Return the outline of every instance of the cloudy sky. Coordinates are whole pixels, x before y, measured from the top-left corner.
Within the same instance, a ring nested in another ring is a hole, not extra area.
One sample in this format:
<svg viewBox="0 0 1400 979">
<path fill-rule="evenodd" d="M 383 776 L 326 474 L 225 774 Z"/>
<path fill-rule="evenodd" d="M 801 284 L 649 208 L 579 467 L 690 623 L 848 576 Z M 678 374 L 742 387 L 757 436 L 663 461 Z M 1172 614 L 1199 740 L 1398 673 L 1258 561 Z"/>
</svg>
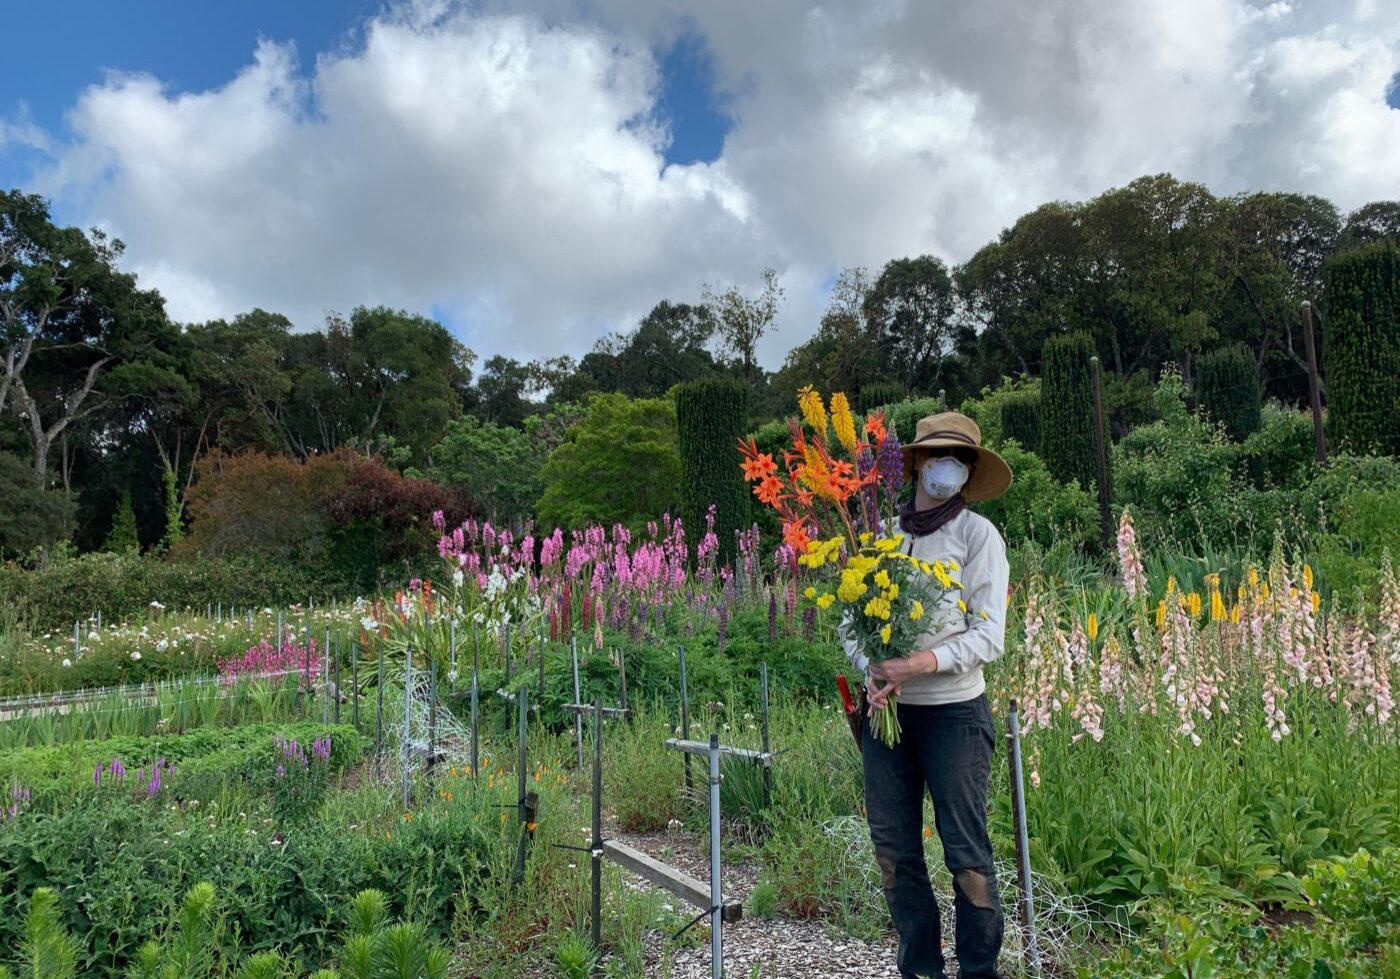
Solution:
<svg viewBox="0 0 1400 979">
<path fill-rule="evenodd" d="M 285 312 L 306 329 L 362 303 L 394 305 L 438 317 L 479 353 L 531 357 L 584 353 L 604 330 L 628 327 L 658 300 L 697 301 L 704 282 L 753 289 L 764 266 L 777 267 L 788 295 L 778 330 L 759 351 L 768 367 L 812 331 L 837 270 L 928 251 L 959 262 L 1025 211 L 1050 199 L 1083 199 L 1143 174 L 1168 171 L 1226 193 L 1263 188 L 1324 194 L 1344 209 L 1400 194 L 1400 0 L 804 0 L 521 0 L 498 3 L 244 0 L 214 4 L 172 0 L 48 0 L 7 10 L 5 56 L 0 61 L 0 184 L 45 194 L 61 221 L 105 228 L 127 241 L 126 264 L 166 296 L 172 316 L 191 322 L 260 307 Z"/>
</svg>

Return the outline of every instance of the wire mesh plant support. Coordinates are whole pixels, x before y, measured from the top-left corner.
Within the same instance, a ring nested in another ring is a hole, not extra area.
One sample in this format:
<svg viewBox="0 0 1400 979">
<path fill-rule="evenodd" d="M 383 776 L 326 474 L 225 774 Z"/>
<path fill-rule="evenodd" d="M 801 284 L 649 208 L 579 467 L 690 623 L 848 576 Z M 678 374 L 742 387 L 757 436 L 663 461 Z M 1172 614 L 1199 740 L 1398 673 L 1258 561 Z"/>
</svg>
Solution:
<svg viewBox="0 0 1400 979">
<path fill-rule="evenodd" d="M 455 713 L 437 705 L 432 674 L 429 669 L 415 668 L 406 683 L 391 691 L 385 702 L 380 763 L 373 779 L 383 789 L 401 801 L 405 785 L 410 789 L 410 803 L 413 791 L 426 782 L 432 767 L 441 770 L 444 765 L 472 770 L 472 741 L 470 723 L 460 720 Z M 481 747 L 481 755 L 489 761 L 491 755 Z M 406 689 L 408 695 L 401 703 Z"/>
</svg>

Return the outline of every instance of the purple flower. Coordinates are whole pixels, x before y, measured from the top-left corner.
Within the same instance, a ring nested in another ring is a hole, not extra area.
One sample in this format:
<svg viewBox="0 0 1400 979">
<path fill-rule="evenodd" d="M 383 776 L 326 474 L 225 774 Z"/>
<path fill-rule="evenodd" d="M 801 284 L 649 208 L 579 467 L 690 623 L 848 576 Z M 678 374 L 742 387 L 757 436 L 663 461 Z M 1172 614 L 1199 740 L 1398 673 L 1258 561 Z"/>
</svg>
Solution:
<svg viewBox="0 0 1400 979">
<path fill-rule="evenodd" d="M 101 762 L 97 762 L 95 766 L 93 776 L 94 787 L 100 786 L 103 772 L 103 766 Z"/>
<path fill-rule="evenodd" d="M 276 777 L 279 779 L 285 778 L 286 772 L 285 767 L 279 764 L 276 770 Z"/>
</svg>

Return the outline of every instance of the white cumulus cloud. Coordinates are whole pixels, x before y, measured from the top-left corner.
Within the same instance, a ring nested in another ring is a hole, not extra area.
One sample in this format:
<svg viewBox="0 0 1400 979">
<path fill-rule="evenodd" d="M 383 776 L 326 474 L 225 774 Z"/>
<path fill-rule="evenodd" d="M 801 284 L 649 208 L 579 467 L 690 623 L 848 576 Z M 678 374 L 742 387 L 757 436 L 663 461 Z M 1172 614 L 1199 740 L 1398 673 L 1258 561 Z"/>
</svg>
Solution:
<svg viewBox="0 0 1400 979">
<path fill-rule="evenodd" d="M 1386 89 L 1400 66 L 1400 0 L 1249 2 L 1245 0 L 1031 0 L 814 2 L 714 0 L 702 5 L 664 0 L 487 0 L 486 4 L 412 3 L 378 15 L 350 44 L 310 60 L 274 40 L 259 40 L 245 70 L 212 92 L 174 93 L 150 76 L 116 75 L 82 93 L 69 114 L 71 138 L 57 144 L 25 130 L 52 155 L 34 188 L 81 203 L 89 219 L 126 239 L 130 265 L 167 296 L 173 315 L 192 321 L 263 306 L 315 327 L 327 310 L 374 302 L 445 313 L 476 351 L 526 357 L 586 351 L 601 330 L 626 327 L 658 300 L 696 301 L 702 282 L 754 285 L 765 264 L 779 268 L 790 297 L 778 330 L 759 351 L 771 367 L 812 329 L 836 269 L 930 251 L 958 262 L 1025 211 L 1047 200 L 1084 198 L 1143 174 L 1169 171 L 1226 193 L 1262 188 L 1325 194 L 1344 208 L 1400 195 L 1400 113 L 1385 105 Z M 734 120 L 717 161 L 667 167 L 656 52 L 685 30 L 704 38 Z"/>
</svg>

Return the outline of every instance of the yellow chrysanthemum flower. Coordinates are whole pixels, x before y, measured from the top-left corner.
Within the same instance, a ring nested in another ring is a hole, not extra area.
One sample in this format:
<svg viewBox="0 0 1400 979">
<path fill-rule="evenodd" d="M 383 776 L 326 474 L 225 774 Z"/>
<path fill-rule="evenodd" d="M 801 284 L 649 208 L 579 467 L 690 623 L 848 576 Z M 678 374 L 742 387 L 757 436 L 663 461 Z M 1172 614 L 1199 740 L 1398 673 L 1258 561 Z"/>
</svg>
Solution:
<svg viewBox="0 0 1400 979">
<path fill-rule="evenodd" d="M 960 568 L 956 561 L 950 559 L 945 562 L 947 569 L 951 571 L 956 571 L 960 570 Z"/>
<path fill-rule="evenodd" d="M 882 569 L 876 573 L 873 580 L 876 585 L 883 589 L 889 588 L 891 581 L 888 572 Z"/>
<path fill-rule="evenodd" d="M 880 631 L 880 636 L 883 644 L 888 644 L 890 640 L 892 629 L 888 623 Z"/>
<path fill-rule="evenodd" d="M 863 545 L 869 544 L 873 538 L 873 533 L 869 531 L 863 531 L 858 536 L 859 543 Z"/>
<path fill-rule="evenodd" d="M 884 597 L 891 601 L 897 600 L 900 592 L 899 586 L 897 582 L 893 582 L 887 588 Z"/>
<path fill-rule="evenodd" d="M 810 600 L 815 598 L 817 593 L 814 586 L 808 586 L 804 591 L 804 597 Z"/>
<path fill-rule="evenodd" d="M 920 601 L 916 600 L 912 603 L 909 615 L 911 620 L 918 620 L 922 618 L 924 614 L 924 607 Z"/>
<path fill-rule="evenodd" d="M 853 575 L 848 577 L 843 573 L 843 579 L 837 590 L 837 596 L 844 604 L 852 604 L 859 600 L 869 589 L 859 577 Z"/>
<path fill-rule="evenodd" d="M 835 596 L 829 593 L 825 593 L 818 597 L 816 601 L 817 606 L 823 611 L 829 609 L 835 600 Z"/>
<path fill-rule="evenodd" d="M 890 538 L 882 538 L 875 543 L 876 548 L 882 552 L 888 552 L 898 550 L 901 544 L 901 538 L 888 537 Z"/>
</svg>

